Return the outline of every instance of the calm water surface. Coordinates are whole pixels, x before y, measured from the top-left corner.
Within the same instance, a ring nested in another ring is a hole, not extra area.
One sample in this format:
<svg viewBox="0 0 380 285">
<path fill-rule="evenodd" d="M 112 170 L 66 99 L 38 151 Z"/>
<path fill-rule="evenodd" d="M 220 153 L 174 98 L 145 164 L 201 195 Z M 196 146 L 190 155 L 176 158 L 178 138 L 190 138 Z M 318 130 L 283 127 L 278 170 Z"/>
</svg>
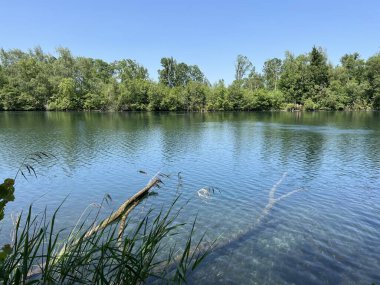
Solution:
<svg viewBox="0 0 380 285">
<path fill-rule="evenodd" d="M 206 239 L 212 240 L 218 238 L 220 245 L 191 279 L 194 284 L 363 284 L 380 283 L 380 113 L 228 113 L 218 114 L 84 113 L 2 112 L 0 116 L 0 178 L 13 177 L 23 158 L 28 154 L 40 150 L 55 154 L 58 159 L 38 167 L 39 178 L 18 179 L 16 187 L 16 200 L 6 207 L 6 220 L 33 202 L 37 212 L 43 210 L 46 204 L 52 210 L 68 195 L 58 222 L 61 227 L 71 227 L 90 203 L 101 201 L 106 192 L 114 199 L 109 208 L 114 209 L 140 188 L 159 170 L 171 175 L 159 195 L 149 200 L 136 211 L 142 212 L 151 206 L 160 207 L 174 198 L 178 184 L 177 173 L 182 172 L 182 198 L 190 201 L 181 215 L 191 221 L 198 212 L 197 234 L 201 235 L 207 229 Z M 199 198 L 196 191 L 206 186 L 216 187 L 221 190 L 206 201 Z M 5 221 L 1 225 L 0 242 L 9 241 L 10 224 Z M 289 192 L 294 193 L 268 206 L 268 201 L 272 192 L 272 201 Z"/>
</svg>

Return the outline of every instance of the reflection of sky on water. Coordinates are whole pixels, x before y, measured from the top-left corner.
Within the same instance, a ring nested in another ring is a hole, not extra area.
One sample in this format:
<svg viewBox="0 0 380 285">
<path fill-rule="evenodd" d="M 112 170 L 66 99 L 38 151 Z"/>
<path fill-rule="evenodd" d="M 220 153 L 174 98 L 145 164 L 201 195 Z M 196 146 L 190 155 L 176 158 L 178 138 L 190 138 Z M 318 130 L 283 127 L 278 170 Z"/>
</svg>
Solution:
<svg viewBox="0 0 380 285">
<path fill-rule="evenodd" d="M 57 112 L 39 113 L 35 112 L 15 113 L 1 112 L 0 117 L 0 172 L 4 178 L 13 175 L 26 154 L 40 150 L 55 154 L 58 160 L 49 167 L 41 166 L 39 179 L 19 180 L 16 186 L 16 201 L 7 206 L 7 215 L 25 208 L 32 201 L 39 212 L 47 205 L 53 209 L 69 194 L 58 224 L 66 226 L 68 221 L 75 221 L 90 203 L 100 201 L 106 192 L 114 198 L 111 207 L 115 208 L 125 199 L 146 183 L 150 176 L 160 170 L 172 175 L 158 196 L 145 203 L 157 207 L 172 200 L 176 186 L 176 175 L 180 170 L 183 177 L 183 199 L 192 198 L 182 214 L 185 220 L 198 214 L 198 230 L 207 229 L 207 239 L 218 237 L 223 241 L 232 240 L 229 244 L 213 254 L 194 277 L 194 283 L 219 284 L 289 284 L 294 283 L 369 284 L 380 279 L 378 272 L 380 256 L 379 244 L 380 228 L 380 195 L 379 191 L 380 179 L 380 133 L 379 114 L 366 112 L 336 113 L 235 113 L 185 114 L 125 113 L 63 113 Z M 303 190 L 277 203 L 257 227 L 251 227 L 268 201 L 268 192 L 286 171 L 288 175 L 276 191 L 278 196 L 299 188 Z M 206 186 L 216 186 L 222 191 L 205 204 L 197 199 L 197 190 Z M 3 223 L 0 241 L 8 238 L 9 225 Z M 140 174 L 137 170 L 145 170 L 149 175 Z M 246 238 L 235 240 L 244 233 Z"/>
</svg>

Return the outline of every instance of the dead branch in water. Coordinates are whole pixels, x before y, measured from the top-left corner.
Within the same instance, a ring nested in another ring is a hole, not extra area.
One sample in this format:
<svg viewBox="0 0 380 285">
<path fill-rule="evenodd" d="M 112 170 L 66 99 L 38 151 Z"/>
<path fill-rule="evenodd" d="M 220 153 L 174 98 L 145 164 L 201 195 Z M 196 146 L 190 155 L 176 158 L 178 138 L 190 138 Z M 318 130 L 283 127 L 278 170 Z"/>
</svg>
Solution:
<svg viewBox="0 0 380 285">
<path fill-rule="evenodd" d="M 147 185 L 134 195 L 123 203 L 118 209 L 118 210 L 104 220 L 97 226 L 88 231 L 84 236 L 84 238 L 88 238 L 89 237 L 95 233 L 105 228 L 120 218 L 124 215 L 125 215 L 129 208 L 132 207 L 134 208 L 145 196 L 147 193 L 148 195 L 149 190 L 156 186 L 160 183 L 162 183 L 161 179 L 157 178 L 159 177 L 154 177 Z M 134 206 L 135 202 L 137 202 L 138 203 Z"/>
<path fill-rule="evenodd" d="M 249 237 L 251 233 L 262 221 L 270 212 L 273 207 L 274 207 L 276 203 L 288 197 L 297 192 L 301 191 L 302 189 L 293 190 L 276 198 L 275 197 L 276 192 L 278 188 L 286 177 L 288 172 L 285 172 L 279 180 L 273 185 L 268 194 L 268 202 L 266 206 L 265 206 L 260 214 L 252 225 L 253 226 L 249 227 L 243 232 L 237 235 L 235 235 L 233 239 L 225 240 L 217 244 L 213 247 L 213 251 L 220 251 L 225 253 L 225 249 L 229 247 L 233 244 L 243 241 Z M 204 244 L 197 247 L 197 251 L 201 252 L 209 248 L 209 245 Z M 195 249 L 191 249 L 192 253 Z"/>
<path fill-rule="evenodd" d="M 127 218 L 129 214 L 141 201 L 141 199 L 136 201 L 125 211 L 125 212 L 121 218 L 119 228 L 118 235 L 118 239 L 119 243 L 121 242 L 123 233 L 124 233 L 126 222 Z"/>
<path fill-rule="evenodd" d="M 287 175 L 287 172 L 284 172 L 284 173 L 280 179 L 280 180 L 275 183 L 271 189 L 268 195 L 268 203 L 262 211 L 259 217 L 257 218 L 253 228 L 259 224 L 263 218 L 267 216 L 276 203 L 285 198 L 290 196 L 295 193 L 301 191 L 301 189 L 297 189 L 289 192 L 277 198 L 275 198 L 275 194 L 278 187 L 280 186 Z"/>
<path fill-rule="evenodd" d="M 127 200 L 112 214 L 96 226 L 86 232 L 81 239 L 86 239 L 88 238 L 97 232 L 102 230 L 120 219 L 122 220 L 119 227 L 118 236 L 119 241 L 120 241 L 124 232 L 125 228 L 125 224 L 127 217 L 132 210 L 143 200 L 152 188 L 157 187 L 162 183 L 161 179 L 157 177 L 160 175 L 155 175 L 148 183 L 147 185 Z M 65 244 L 60 251 L 57 256 L 58 258 L 64 254 L 67 250 L 67 244 Z M 80 241 L 78 240 L 70 243 L 70 247 L 74 246 Z"/>
<path fill-rule="evenodd" d="M 159 184 L 162 183 L 161 179 L 158 177 L 162 174 L 158 173 L 149 181 L 147 185 L 127 200 L 112 214 L 101 222 L 96 226 L 90 229 L 82 235 L 77 239 L 72 242 L 65 243 L 60 251 L 53 257 L 50 266 L 58 261 L 64 254 L 68 252 L 81 242 L 86 239 L 109 226 L 115 222 L 120 220 L 118 235 L 118 241 L 121 242 L 125 227 L 127 217 L 132 210 L 148 195 L 149 195 L 149 191 L 155 187 L 159 187 Z M 30 270 L 27 274 L 28 279 L 36 278 L 36 276 L 40 276 L 46 268 L 48 263 L 44 262 L 43 263 Z"/>
</svg>

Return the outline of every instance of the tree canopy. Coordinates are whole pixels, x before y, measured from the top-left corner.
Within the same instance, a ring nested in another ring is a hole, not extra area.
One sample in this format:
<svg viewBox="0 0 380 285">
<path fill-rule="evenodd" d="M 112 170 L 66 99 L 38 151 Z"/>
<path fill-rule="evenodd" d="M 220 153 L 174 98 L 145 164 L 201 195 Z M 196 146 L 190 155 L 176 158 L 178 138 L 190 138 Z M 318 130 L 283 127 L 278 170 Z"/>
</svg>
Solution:
<svg viewBox="0 0 380 285">
<path fill-rule="evenodd" d="M 308 110 L 359 110 L 380 109 L 380 54 L 376 54 L 365 60 L 357 52 L 343 55 L 337 67 L 330 64 L 326 53 L 322 48 L 313 46 L 309 53 L 297 55 L 287 51 L 283 59 L 273 58 L 266 60 L 260 73 L 247 56 L 238 55 L 235 64 L 235 80 L 227 87 L 223 80 L 211 85 L 199 66 L 178 61 L 172 57 L 162 57 L 161 68 L 158 72 L 158 82 L 150 79 L 148 70 L 133 59 L 123 59 L 109 63 L 99 59 L 74 56 L 68 48 L 58 48 L 54 56 L 45 52 L 39 47 L 25 51 L 17 49 L 4 50 L 0 48 L 0 110 L 81 110 L 126 111 L 130 110 L 179 111 L 266 110 L 291 109 L 297 108 Z"/>
</svg>

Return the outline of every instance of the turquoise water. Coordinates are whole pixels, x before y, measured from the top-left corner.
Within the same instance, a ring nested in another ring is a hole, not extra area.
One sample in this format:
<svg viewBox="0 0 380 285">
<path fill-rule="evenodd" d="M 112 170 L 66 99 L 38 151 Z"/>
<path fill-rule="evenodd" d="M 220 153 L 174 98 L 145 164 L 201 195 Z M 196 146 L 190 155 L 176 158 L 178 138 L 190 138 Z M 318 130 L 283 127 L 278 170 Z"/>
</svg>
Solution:
<svg viewBox="0 0 380 285">
<path fill-rule="evenodd" d="M 10 218 L 33 202 L 37 212 L 43 210 L 46 204 L 52 210 L 67 196 L 58 225 L 69 227 L 75 223 L 85 208 L 101 201 L 106 192 L 113 198 L 108 210 L 114 209 L 144 185 L 158 170 L 170 175 L 158 195 L 136 210 L 140 213 L 150 206 L 159 208 L 175 197 L 178 184 L 178 171 L 182 179 L 181 193 L 184 200 L 191 199 L 181 215 L 191 221 L 198 213 L 197 234 L 201 235 L 205 230 L 208 241 L 217 238 L 219 245 L 197 272 L 191 278 L 193 284 L 369 284 L 380 280 L 380 114 L 367 112 L 333 113 L 326 112 L 308 113 L 229 113 L 199 114 L 109 113 L 1 112 L 0 117 L 0 172 L 2 178 L 13 177 L 26 154 L 41 150 L 53 154 L 58 158 L 37 166 L 38 178 L 18 179 L 16 186 L 16 201 L 7 205 L 6 217 Z M 197 190 L 209 186 L 220 189 L 209 199 L 199 197 Z M 0 234 L 0 240 L 4 242 L 10 239 L 10 224 L 3 222 Z M 292 193 L 281 200 L 277 198 Z"/>
</svg>

